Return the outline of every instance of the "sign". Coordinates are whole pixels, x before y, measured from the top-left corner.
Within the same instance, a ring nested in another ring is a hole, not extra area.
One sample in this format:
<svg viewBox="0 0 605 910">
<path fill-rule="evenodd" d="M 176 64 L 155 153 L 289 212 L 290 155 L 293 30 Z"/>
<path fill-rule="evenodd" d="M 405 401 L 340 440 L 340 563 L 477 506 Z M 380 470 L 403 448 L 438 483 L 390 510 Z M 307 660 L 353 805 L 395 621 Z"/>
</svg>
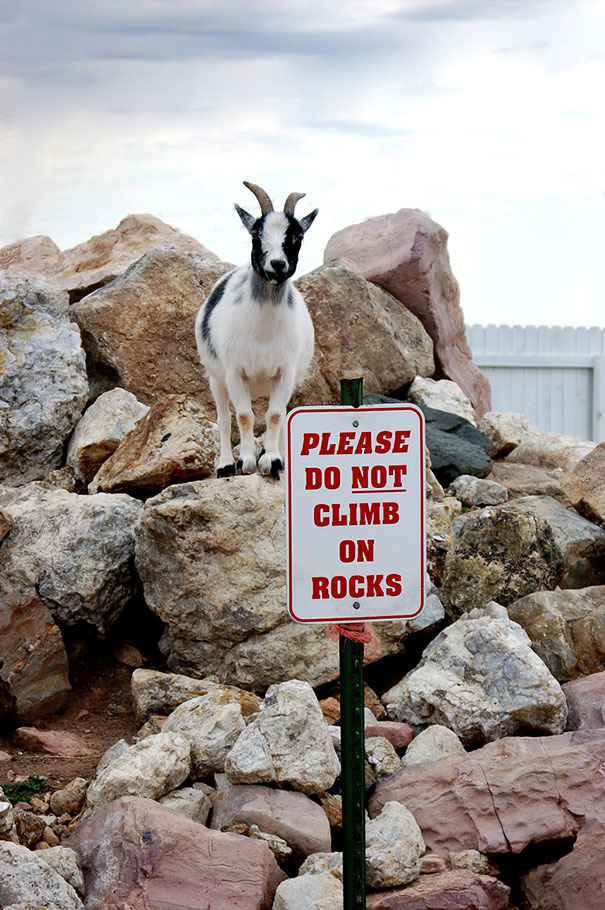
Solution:
<svg viewBox="0 0 605 910">
<path fill-rule="evenodd" d="M 288 414 L 286 429 L 286 502 L 288 611 L 297 622 L 331 623 L 401 619 L 417 616 L 424 606 L 425 549 L 424 509 L 425 478 L 424 420 L 422 412 L 412 404 L 351 407 L 299 407 Z"/>
</svg>

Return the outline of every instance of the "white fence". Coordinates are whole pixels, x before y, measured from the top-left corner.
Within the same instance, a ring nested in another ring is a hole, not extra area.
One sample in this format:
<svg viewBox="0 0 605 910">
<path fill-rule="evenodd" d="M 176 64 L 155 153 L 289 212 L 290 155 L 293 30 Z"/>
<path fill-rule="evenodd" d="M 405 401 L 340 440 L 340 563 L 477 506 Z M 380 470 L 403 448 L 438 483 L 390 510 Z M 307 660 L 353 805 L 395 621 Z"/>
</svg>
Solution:
<svg viewBox="0 0 605 910">
<path fill-rule="evenodd" d="M 474 325 L 465 327 L 474 360 L 487 376 L 492 386 L 492 410 L 508 410 L 523 413 L 542 430 L 600 442 L 605 440 L 605 329 L 491 325 Z"/>
</svg>

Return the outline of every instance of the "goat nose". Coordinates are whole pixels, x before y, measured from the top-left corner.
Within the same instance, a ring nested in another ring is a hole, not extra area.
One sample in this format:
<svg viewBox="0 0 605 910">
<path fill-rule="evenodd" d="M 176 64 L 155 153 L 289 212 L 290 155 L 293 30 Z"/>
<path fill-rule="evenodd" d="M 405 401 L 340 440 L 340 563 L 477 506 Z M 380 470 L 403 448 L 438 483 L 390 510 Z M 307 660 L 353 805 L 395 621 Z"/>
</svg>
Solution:
<svg viewBox="0 0 605 910">
<path fill-rule="evenodd" d="M 272 268 L 276 273 L 285 271 L 287 267 L 286 263 L 280 259 L 272 259 L 270 263 Z"/>
</svg>

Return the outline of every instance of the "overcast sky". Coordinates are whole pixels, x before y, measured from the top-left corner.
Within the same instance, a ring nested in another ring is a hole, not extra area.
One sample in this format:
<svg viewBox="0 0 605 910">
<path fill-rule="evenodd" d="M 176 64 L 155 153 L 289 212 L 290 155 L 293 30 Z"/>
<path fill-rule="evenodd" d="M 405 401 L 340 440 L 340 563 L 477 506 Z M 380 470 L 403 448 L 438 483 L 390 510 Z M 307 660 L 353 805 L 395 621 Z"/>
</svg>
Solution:
<svg viewBox="0 0 605 910">
<path fill-rule="evenodd" d="M 341 0 L 331 6 L 315 0 L 0 0 L 0 245 L 34 234 L 48 234 L 63 249 L 117 225 L 127 213 L 148 212 L 193 235 L 223 259 L 239 263 L 248 260 L 248 237 L 232 208 L 235 201 L 256 213 L 256 202 L 240 182 L 245 179 L 263 185 L 278 204 L 292 190 L 308 193 L 296 209 L 301 215 L 317 206 L 321 211 L 304 244 L 299 275 L 321 264 L 328 237 L 346 225 L 405 207 L 422 208 L 447 229 L 453 270 L 461 285 L 461 300 L 467 322 L 605 326 L 605 0 Z"/>
</svg>

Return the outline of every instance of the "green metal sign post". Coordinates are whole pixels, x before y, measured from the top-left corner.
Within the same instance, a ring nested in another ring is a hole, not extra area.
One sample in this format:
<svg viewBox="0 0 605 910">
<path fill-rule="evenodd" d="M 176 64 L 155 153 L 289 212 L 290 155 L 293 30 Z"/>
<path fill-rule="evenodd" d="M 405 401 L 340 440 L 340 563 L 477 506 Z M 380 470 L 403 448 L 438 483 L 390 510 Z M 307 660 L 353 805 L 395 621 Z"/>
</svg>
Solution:
<svg viewBox="0 0 605 910">
<path fill-rule="evenodd" d="M 343 821 L 343 866 L 344 910 L 366 910 L 365 862 L 365 776 L 364 721 L 363 642 L 348 637 L 342 633 L 348 626 L 344 626 L 339 637 L 340 654 L 341 736 Z M 363 400 L 363 378 L 341 381 L 341 404 L 359 408 Z M 363 631 L 363 624 L 350 624 L 350 629 Z"/>
</svg>

